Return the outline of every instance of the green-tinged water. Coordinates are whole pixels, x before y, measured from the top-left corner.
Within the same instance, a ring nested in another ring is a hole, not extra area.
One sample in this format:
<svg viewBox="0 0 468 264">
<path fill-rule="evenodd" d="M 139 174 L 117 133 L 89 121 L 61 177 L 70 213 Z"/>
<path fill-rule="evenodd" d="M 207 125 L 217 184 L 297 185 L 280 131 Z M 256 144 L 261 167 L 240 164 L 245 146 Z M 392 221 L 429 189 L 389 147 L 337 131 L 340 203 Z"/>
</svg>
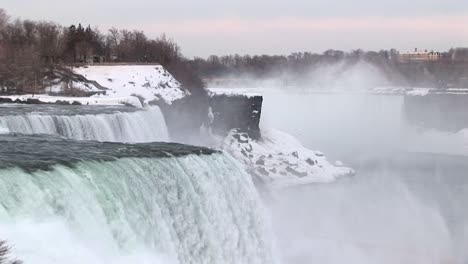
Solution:
<svg viewBox="0 0 468 264">
<path fill-rule="evenodd" d="M 141 144 L 128 144 L 104 142 L 86 141 L 78 141 L 46 135 L 0 134 L 0 168 L 17 167 L 30 171 L 40 169 L 45 170 L 52 169 L 54 165 L 59 164 L 71 166 L 80 161 L 111 161 L 119 158 L 132 157 L 142 158 L 175 157 L 192 154 L 207 155 L 219 152 L 209 148 L 192 146 L 174 143 L 166 143 L 156 142 Z"/>
<path fill-rule="evenodd" d="M 260 201 L 249 175 L 242 171 L 234 160 L 223 153 L 206 149 L 173 144 L 128 145 L 111 143 L 75 142 L 59 139 L 46 139 L 16 136 L 10 136 L 9 147 L 4 135 L 0 152 L 0 164 L 10 163 L 0 169 L 0 238 L 10 241 L 13 246 L 13 253 L 27 263 L 245 263 L 273 263 L 271 241 Z M 48 161 L 46 168 L 37 165 Z"/>
</svg>

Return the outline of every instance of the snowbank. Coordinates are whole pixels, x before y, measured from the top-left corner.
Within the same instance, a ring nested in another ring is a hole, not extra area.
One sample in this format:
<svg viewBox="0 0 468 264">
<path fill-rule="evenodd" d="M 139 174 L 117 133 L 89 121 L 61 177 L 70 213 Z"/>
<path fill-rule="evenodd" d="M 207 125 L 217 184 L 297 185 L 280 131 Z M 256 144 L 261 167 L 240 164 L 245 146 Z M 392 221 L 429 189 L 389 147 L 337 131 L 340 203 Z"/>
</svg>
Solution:
<svg viewBox="0 0 468 264">
<path fill-rule="evenodd" d="M 409 89 L 408 87 L 394 86 L 379 86 L 377 87 L 372 88 L 368 91 L 372 94 L 386 94 L 391 95 L 395 94 L 396 95 L 405 94 L 408 89 Z"/>
<path fill-rule="evenodd" d="M 405 93 L 408 95 L 417 96 L 424 96 L 428 94 L 429 94 L 430 91 L 434 89 L 428 88 L 415 88 Z"/>
<path fill-rule="evenodd" d="M 4 127 L 0 124 L 0 134 L 9 134 L 10 132 L 8 128 Z"/>
<path fill-rule="evenodd" d="M 467 95 L 468 93 L 468 88 L 449 88 L 445 89 L 429 88 L 410 88 L 406 93 L 406 95 L 415 96 L 425 96 L 429 94 L 434 95 Z"/>
<path fill-rule="evenodd" d="M 182 98 L 190 93 L 186 90 L 182 89 L 180 83 L 167 71 L 160 65 L 93 65 L 84 67 L 77 67 L 73 69 L 74 72 L 84 77 L 90 81 L 94 81 L 105 88 L 105 94 L 99 94 L 92 96 L 96 98 L 121 98 L 136 95 L 142 97 L 147 102 L 155 100 L 163 100 L 170 104 L 175 100 Z M 102 92 L 102 90 L 91 83 L 78 82 L 74 82 L 73 87 L 88 92 Z"/>
<path fill-rule="evenodd" d="M 354 173 L 352 169 L 345 167 L 332 165 L 321 152 L 310 150 L 304 147 L 293 137 L 283 132 L 276 130 L 266 130 L 262 131 L 262 139 L 257 141 L 251 139 L 244 133 L 240 133 L 234 130 L 229 133 L 223 143 L 223 149 L 232 155 L 244 164 L 245 168 L 259 178 L 266 184 L 274 188 L 282 188 L 294 185 L 317 183 L 326 183 L 334 181 L 339 177 L 350 175 Z"/>
<path fill-rule="evenodd" d="M 41 95 L 37 95 L 28 94 L 26 95 L 0 96 L 0 98 L 8 98 L 14 101 L 19 100 L 25 102 L 29 99 L 33 99 L 38 100 L 43 103 L 56 103 L 59 101 L 66 102 L 70 104 L 77 102 L 83 105 L 129 105 L 137 107 L 142 107 L 140 100 L 136 97 L 132 96 L 122 97 L 104 97 L 100 98 L 92 97 L 69 97 L 57 96 Z"/>
<path fill-rule="evenodd" d="M 209 93 L 212 95 L 216 95 L 237 96 L 245 96 L 250 98 L 251 97 L 262 96 L 262 92 L 258 89 L 246 88 L 208 88 Z"/>
<path fill-rule="evenodd" d="M 47 103 L 54 103 L 59 100 L 69 102 L 76 101 L 84 105 L 105 105 L 128 104 L 136 106 L 140 106 L 151 101 L 162 100 L 169 104 L 190 94 L 188 90 L 183 89 L 178 81 L 167 71 L 160 65 L 89 65 L 91 66 L 76 67 L 69 73 L 76 78 L 71 78 L 70 83 L 62 83 L 60 78 L 56 79 L 54 84 L 44 90 L 50 93 L 61 93 L 79 90 L 93 95 L 90 97 L 63 97 L 43 95 L 38 95 L 4 96 L 4 98 L 18 99 L 22 101 L 29 99 L 38 99 L 42 102 Z"/>
</svg>

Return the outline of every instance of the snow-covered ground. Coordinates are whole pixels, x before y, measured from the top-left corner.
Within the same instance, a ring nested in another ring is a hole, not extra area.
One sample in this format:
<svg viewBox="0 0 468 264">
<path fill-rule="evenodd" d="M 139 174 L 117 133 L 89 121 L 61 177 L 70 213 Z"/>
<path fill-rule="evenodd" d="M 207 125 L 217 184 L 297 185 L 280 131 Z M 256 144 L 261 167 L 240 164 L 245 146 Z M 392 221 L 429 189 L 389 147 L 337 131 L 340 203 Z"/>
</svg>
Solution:
<svg viewBox="0 0 468 264">
<path fill-rule="evenodd" d="M 244 165 L 246 169 L 262 180 L 265 184 L 274 188 L 282 188 L 295 185 L 315 183 L 326 183 L 335 181 L 337 178 L 348 175 L 352 175 L 355 172 L 350 168 L 344 167 L 342 163 L 338 162 L 334 165 L 327 160 L 323 153 L 305 148 L 297 139 L 286 133 L 276 130 L 271 129 L 262 131 L 262 138 L 259 140 L 253 140 L 245 133 L 240 133 L 235 130 L 231 131 L 224 141 L 222 148 L 232 155 Z"/>
<path fill-rule="evenodd" d="M 424 96 L 430 93 L 432 89 L 433 90 L 435 89 L 427 88 L 415 88 L 406 92 L 407 95 L 418 96 Z"/>
<path fill-rule="evenodd" d="M 95 95 L 92 97 L 103 98 L 118 98 L 137 95 L 144 98 L 146 102 L 157 100 L 163 100 L 170 104 L 173 101 L 184 97 L 190 93 L 186 90 L 182 89 L 180 84 L 165 68 L 160 65 L 98 65 L 94 66 L 78 67 L 73 69 L 73 71 L 91 81 L 95 81 L 107 89 L 105 95 Z M 87 83 L 75 82 L 73 86 L 86 91 L 93 92 L 103 91 L 94 86 Z"/>
<path fill-rule="evenodd" d="M 10 132 L 8 128 L 4 127 L 0 124 L 0 134 L 9 134 Z"/>
<path fill-rule="evenodd" d="M 73 68 L 73 72 L 84 77 L 87 81 L 79 80 L 81 81 L 74 80 L 67 84 L 58 82 L 50 87 L 46 87 L 45 91 L 51 93 L 58 93 L 65 92 L 64 89 L 75 89 L 90 93 L 96 93 L 90 97 L 65 97 L 42 95 L 0 96 L 3 98 L 18 99 L 22 101 L 29 99 L 37 99 L 45 103 L 54 103 L 57 101 L 63 101 L 71 103 L 75 101 L 85 105 L 113 105 L 126 104 L 141 107 L 142 105 L 152 101 L 162 100 L 169 104 L 190 94 L 188 90 L 183 89 L 180 84 L 165 68 L 160 65 L 92 65 L 88 66 L 78 67 Z"/>
<path fill-rule="evenodd" d="M 378 86 L 371 88 L 353 89 L 349 89 L 341 87 L 338 88 L 334 87 L 325 87 L 321 88 L 317 87 L 312 88 L 308 87 L 291 87 L 263 86 L 261 87 L 239 88 L 225 88 L 209 87 L 208 90 L 213 94 L 238 95 L 252 96 L 261 95 L 266 91 L 272 92 L 273 91 L 287 91 L 292 93 L 311 94 L 371 94 L 394 95 L 407 95 L 422 96 L 430 94 L 468 94 L 468 88 L 448 88 L 444 89 L 424 87 L 396 86 Z"/>
<path fill-rule="evenodd" d="M 249 97 L 262 96 L 262 92 L 260 89 L 250 88 L 208 88 L 209 93 L 213 95 L 217 95 L 236 96 L 244 96 Z"/>
<path fill-rule="evenodd" d="M 70 104 L 77 102 L 83 105 L 129 105 L 137 107 L 143 107 L 140 101 L 136 96 L 116 97 L 71 97 L 57 96 L 53 96 L 38 94 L 27 94 L 25 95 L 0 96 L 2 98 L 8 98 L 14 101 L 16 100 L 25 101 L 29 99 L 34 99 L 38 100 L 43 103 L 55 103 L 58 101 L 67 102 Z"/>
</svg>

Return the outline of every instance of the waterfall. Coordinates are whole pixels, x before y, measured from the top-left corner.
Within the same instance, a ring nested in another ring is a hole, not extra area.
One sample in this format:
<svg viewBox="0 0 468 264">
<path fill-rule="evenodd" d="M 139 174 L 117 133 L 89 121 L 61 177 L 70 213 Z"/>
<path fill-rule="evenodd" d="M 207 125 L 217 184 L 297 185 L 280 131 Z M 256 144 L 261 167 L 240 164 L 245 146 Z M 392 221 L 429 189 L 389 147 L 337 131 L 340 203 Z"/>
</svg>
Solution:
<svg viewBox="0 0 468 264">
<path fill-rule="evenodd" d="M 169 141 L 169 138 L 164 118 L 158 106 L 154 106 L 135 112 L 121 112 L 109 114 L 64 115 L 41 114 L 31 113 L 18 115 L 0 116 L 0 133 L 5 133 L 5 131 L 27 134 L 47 134 L 58 135 L 73 139 L 82 140 L 90 140 L 133 143 L 140 142 Z"/>
<path fill-rule="evenodd" d="M 1 238 L 9 241 L 13 247 L 13 253 L 27 263 L 216 263 L 275 263 L 260 201 L 250 178 L 229 155 L 219 152 L 209 155 L 185 155 L 177 157 L 157 158 L 125 157 L 110 161 L 83 160 L 68 166 L 57 164 L 47 170 L 26 170 L 16 165 L 0 169 L 0 230 Z"/>
</svg>

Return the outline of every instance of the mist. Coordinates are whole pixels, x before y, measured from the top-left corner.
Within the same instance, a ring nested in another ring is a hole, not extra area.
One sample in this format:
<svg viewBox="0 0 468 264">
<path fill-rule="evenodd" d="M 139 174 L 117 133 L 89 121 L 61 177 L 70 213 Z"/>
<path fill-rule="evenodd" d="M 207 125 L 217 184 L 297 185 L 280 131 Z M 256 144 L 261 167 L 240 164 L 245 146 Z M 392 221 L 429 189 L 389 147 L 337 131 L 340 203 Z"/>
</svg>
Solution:
<svg viewBox="0 0 468 264">
<path fill-rule="evenodd" d="M 418 178 L 419 182 L 409 184 L 405 174 L 398 174 L 391 170 L 380 169 L 370 172 L 359 171 L 355 178 L 329 185 L 310 186 L 299 189 L 287 190 L 277 195 L 271 205 L 279 239 L 278 243 L 283 250 L 285 263 L 439 263 L 462 263 L 466 260 L 467 232 L 466 213 L 462 213 L 464 206 L 463 193 L 458 196 L 451 193 L 453 186 L 439 186 L 426 193 L 429 190 L 421 190 L 421 186 L 436 184 L 432 179 L 424 179 L 424 175 L 411 175 Z M 453 224 L 453 215 L 459 217 L 460 225 Z M 439 177 L 445 175 L 433 175 Z"/>
<path fill-rule="evenodd" d="M 297 71 L 279 66 L 269 66 L 273 68 L 265 74 L 246 73 L 226 75 L 228 82 L 217 83 L 213 81 L 208 80 L 208 87 L 217 87 L 220 85 L 224 86 L 272 89 L 286 89 L 289 91 L 298 91 L 307 92 L 319 89 L 324 89 L 331 91 L 338 89 L 346 91 L 362 91 L 380 86 L 386 86 L 401 83 L 400 78 L 394 77 L 399 74 L 394 72 L 390 75 L 385 73 L 378 67 L 364 60 L 360 59 L 350 61 L 345 59 L 340 59 L 337 61 L 320 63 L 303 67 Z M 391 78 L 395 79 L 392 82 Z"/>
<path fill-rule="evenodd" d="M 465 175 L 468 170 L 468 139 L 466 130 L 453 131 L 422 127 L 409 121 L 406 116 L 404 95 L 369 94 L 362 91 L 390 82 L 381 71 L 363 61 L 350 67 L 338 64 L 313 70 L 308 75 L 315 85 L 289 88 L 272 85 L 262 90 L 264 94 L 264 105 L 261 123 L 262 128 L 277 128 L 293 135 L 309 148 L 322 150 L 330 160 L 339 160 L 357 171 L 355 176 L 342 179 L 335 183 L 312 185 L 289 189 L 265 198 L 271 211 L 279 248 L 285 263 L 465 263 L 467 259 L 468 215 L 464 207 L 468 199 L 468 180 Z"/>
<path fill-rule="evenodd" d="M 86 236 L 70 227 L 62 219 L 44 219 L 41 221 L 33 220 L 16 223 L 0 225 L 0 233 L 15 242 L 12 246 L 12 250 L 16 256 L 26 263 L 48 264 L 52 262 L 63 263 L 114 263 L 118 264 L 131 263 L 142 263 L 147 264 L 154 263 L 158 264 L 167 263 L 176 263 L 175 261 L 161 255 L 155 254 L 153 249 L 148 248 L 140 244 L 134 249 L 123 252 L 116 243 L 109 245 L 108 235 L 104 232 L 95 230 L 99 235 L 94 234 L 92 238 Z M 35 248 L 35 251 L 31 251 L 30 248 Z"/>
</svg>

